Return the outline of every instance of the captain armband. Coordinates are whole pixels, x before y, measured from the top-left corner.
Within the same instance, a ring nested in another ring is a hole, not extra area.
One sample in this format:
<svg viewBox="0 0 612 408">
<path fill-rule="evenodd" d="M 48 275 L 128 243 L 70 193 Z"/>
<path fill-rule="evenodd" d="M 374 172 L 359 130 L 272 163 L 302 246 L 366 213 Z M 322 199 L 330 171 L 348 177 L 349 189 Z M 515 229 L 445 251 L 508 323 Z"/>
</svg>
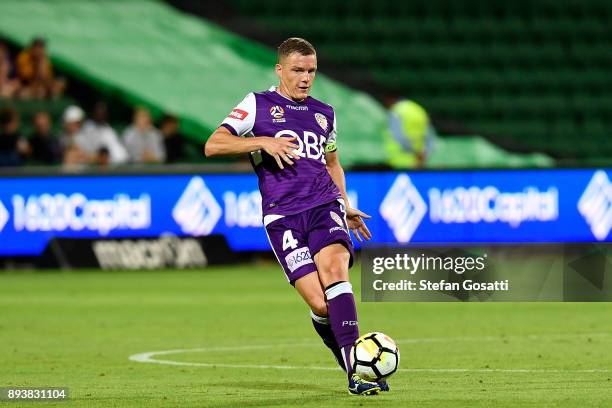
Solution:
<svg viewBox="0 0 612 408">
<path fill-rule="evenodd" d="M 325 145 L 325 152 L 328 153 L 334 152 L 337 150 L 337 146 L 335 141 L 330 143 L 329 143 Z"/>
</svg>

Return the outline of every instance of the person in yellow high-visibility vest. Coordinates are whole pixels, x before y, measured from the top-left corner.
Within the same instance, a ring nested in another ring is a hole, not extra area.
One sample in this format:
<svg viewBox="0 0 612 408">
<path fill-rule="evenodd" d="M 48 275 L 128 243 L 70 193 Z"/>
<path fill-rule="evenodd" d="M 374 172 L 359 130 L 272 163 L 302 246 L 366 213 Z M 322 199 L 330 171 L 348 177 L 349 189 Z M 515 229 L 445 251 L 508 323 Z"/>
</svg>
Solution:
<svg viewBox="0 0 612 408">
<path fill-rule="evenodd" d="M 430 153 L 436 138 L 436 132 L 430 122 L 429 116 L 423 107 L 411 100 L 400 100 L 390 106 L 389 111 L 388 127 L 384 133 L 384 146 L 387 157 L 387 163 L 394 168 L 417 168 L 425 165 L 428 154 Z"/>
</svg>

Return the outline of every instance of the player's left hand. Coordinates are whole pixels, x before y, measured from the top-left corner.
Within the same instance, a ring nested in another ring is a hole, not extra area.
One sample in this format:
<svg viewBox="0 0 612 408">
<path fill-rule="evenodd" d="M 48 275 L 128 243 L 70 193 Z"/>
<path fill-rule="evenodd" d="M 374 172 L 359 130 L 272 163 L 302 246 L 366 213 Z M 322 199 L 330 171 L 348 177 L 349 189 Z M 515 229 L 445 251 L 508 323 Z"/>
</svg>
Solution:
<svg viewBox="0 0 612 408">
<path fill-rule="evenodd" d="M 372 236 L 363 219 L 368 219 L 372 217 L 366 214 L 359 210 L 354 208 L 348 208 L 346 212 L 347 222 L 349 228 L 353 233 L 359 242 L 363 242 L 363 239 L 370 240 Z"/>
</svg>

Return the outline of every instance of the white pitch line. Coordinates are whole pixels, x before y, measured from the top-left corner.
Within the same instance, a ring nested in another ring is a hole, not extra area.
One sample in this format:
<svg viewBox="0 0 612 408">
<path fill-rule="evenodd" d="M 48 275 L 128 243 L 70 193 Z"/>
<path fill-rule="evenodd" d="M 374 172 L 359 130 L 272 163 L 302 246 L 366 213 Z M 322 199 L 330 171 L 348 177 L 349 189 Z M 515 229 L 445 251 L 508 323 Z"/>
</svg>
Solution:
<svg viewBox="0 0 612 408">
<path fill-rule="evenodd" d="M 197 367 L 220 368 L 260 369 L 272 369 L 293 370 L 297 369 L 323 371 L 339 371 L 340 367 L 303 366 L 281 365 L 264 365 L 242 364 L 207 363 L 185 362 L 166 360 L 150 359 L 150 353 L 143 353 L 130 356 L 130 360 L 145 363 L 151 363 L 178 366 L 192 366 Z M 560 373 L 564 372 L 583 373 L 606 373 L 612 371 L 608 369 L 576 369 L 572 370 L 558 369 L 498 369 L 486 368 L 482 369 L 456 368 L 400 368 L 399 371 L 408 372 L 460 373 L 469 372 L 491 373 L 496 372 L 521 373 Z"/>
<path fill-rule="evenodd" d="M 313 347 L 319 343 L 313 342 L 270 344 L 184 349 L 180 349 L 148 352 L 136 354 L 129 356 L 129 360 L 137 362 L 178 366 L 187 366 L 217 368 L 264 369 L 271 369 L 292 370 L 299 369 L 323 371 L 339 371 L 340 367 L 300 366 L 287 365 L 235 364 L 196 362 L 185 362 L 170 360 L 155 359 L 156 356 L 198 352 L 211 352 L 266 349 L 288 347 Z M 408 372 L 460 373 L 474 372 L 479 373 L 492 373 L 496 372 L 511 373 L 605 373 L 612 372 L 612 369 L 551 369 L 503 368 L 400 368 L 399 371 Z M 398 343 L 413 343 L 477 341 L 491 341 L 525 339 L 534 340 L 548 338 L 602 337 L 608 337 L 611 333 L 587 333 L 577 334 L 552 334 L 497 337 L 493 336 L 471 337 L 406 339 L 398 341 Z"/>
<path fill-rule="evenodd" d="M 143 353 L 130 356 L 129 360 L 145 363 L 151 363 L 178 366 L 186 366 L 216 368 L 264 369 L 272 369 L 293 370 L 297 369 L 323 371 L 340 371 L 339 367 L 304 366 L 280 365 L 231 364 L 215 363 L 179 362 L 181 361 L 152 359 L 152 355 L 158 355 L 155 351 L 148 353 Z M 410 372 L 428 372 L 451 373 L 477 372 L 484 373 L 500 372 L 517 373 L 560 373 L 564 372 L 583 373 L 606 373 L 612 371 L 609 369 L 526 369 L 519 368 L 515 369 L 493 368 L 484 368 L 480 369 L 476 368 L 400 368 L 399 371 Z M 182 351 L 194 351 L 194 348 L 189 350 L 171 350 L 163 353 L 167 354 L 171 351 L 175 352 Z"/>
</svg>

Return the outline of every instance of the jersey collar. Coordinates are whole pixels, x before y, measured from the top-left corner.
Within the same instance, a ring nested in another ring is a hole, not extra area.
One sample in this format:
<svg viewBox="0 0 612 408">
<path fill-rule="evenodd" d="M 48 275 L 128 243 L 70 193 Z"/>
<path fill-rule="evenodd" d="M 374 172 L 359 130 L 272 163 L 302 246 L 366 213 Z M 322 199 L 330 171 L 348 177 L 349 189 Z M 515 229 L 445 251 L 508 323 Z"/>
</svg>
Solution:
<svg viewBox="0 0 612 408">
<path fill-rule="evenodd" d="M 285 99 L 293 103 L 298 104 L 303 104 L 307 101 L 306 100 L 308 97 L 303 100 L 299 102 L 293 100 L 283 95 L 278 91 L 278 87 L 274 85 L 268 89 L 268 91 L 275 92 L 280 96 Z"/>
</svg>

